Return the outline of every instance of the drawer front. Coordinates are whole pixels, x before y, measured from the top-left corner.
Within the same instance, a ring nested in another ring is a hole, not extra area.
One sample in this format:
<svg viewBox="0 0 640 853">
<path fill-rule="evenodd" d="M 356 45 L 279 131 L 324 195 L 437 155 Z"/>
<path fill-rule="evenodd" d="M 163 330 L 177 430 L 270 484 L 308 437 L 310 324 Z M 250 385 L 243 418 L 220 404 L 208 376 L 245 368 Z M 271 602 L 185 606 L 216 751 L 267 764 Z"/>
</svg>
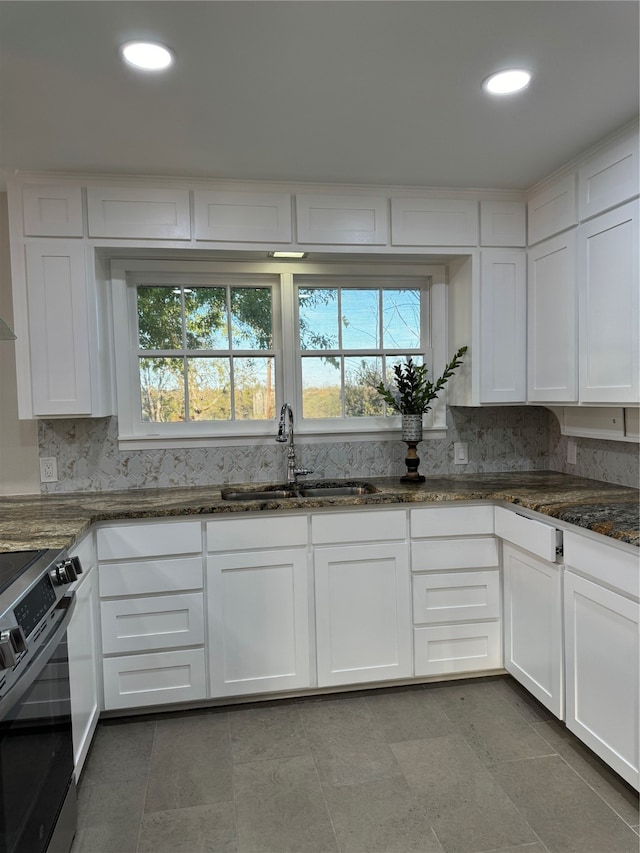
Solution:
<svg viewBox="0 0 640 853">
<path fill-rule="evenodd" d="M 203 566 L 201 556 L 164 559 L 116 563 L 101 563 L 99 571 L 99 588 L 101 597 L 126 596 L 173 592 L 194 589 L 203 589 Z"/>
<path fill-rule="evenodd" d="M 200 552 L 202 548 L 201 526 L 200 522 L 150 522 L 145 524 L 117 525 L 99 529 L 97 535 L 98 560 L 103 561 L 194 553 Z"/>
<path fill-rule="evenodd" d="M 495 531 L 497 536 L 530 552 L 550 562 L 556 562 L 556 528 L 552 526 L 530 519 L 515 512 L 499 507 L 495 507 Z"/>
<path fill-rule="evenodd" d="M 350 543 L 397 540 L 404 540 L 406 536 L 406 515 L 404 511 L 394 510 L 375 512 L 351 512 L 319 514 L 312 517 L 312 544 Z"/>
<path fill-rule="evenodd" d="M 102 601 L 100 606 L 101 616 L 103 653 L 108 654 L 170 648 L 202 644 L 204 639 L 203 598 L 202 593 L 181 594 L 181 595 Z"/>
<path fill-rule="evenodd" d="M 500 615 L 500 594 L 499 571 L 488 571 L 448 573 L 444 574 L 436 573 L 413 576 L 413 620 L 415 625 L 460 621 L 473 621 L 483 619 L 498 619 Z"/>
<path fill-rule="evenodd" d="M 478 538 L 470 537 L 458 540 L 450 539 L 414 541 L 411 546 L 412 562 L 412 572 L 434 571 L 462 568 L 487 568 L 499 566 L 499 553 L 498 542 L 494 537 Z"/>
<path fill-rule="evenodd" d="M 592 577 L 596 581 L 603 583 L 637 599 L 640 595 L 640 569 L 638 553 L 630 553 L 616 546 L 598 542 L 588 537 L 566 531 L 564 535 L 564 561 L 566 565 Z"/>
<path fill-rule="evenodd" d="M 494 518 L 493 507 L 489 505 L 482 506 L 430 507 L 411 510 L 410 516 L 412 537 L 437 537 L 494 534 Z"/>
<path fill-rule="evenodd" d="M 208 552 L 234 550 L 253 550 L 257 548 L 306 546 L 307 542 L 307 516 L 274 517 L 270 516 L 236 519 L 218 519 L 207 523 L 207 548 Z"/>
<path fill-rule="evenodd" d="M 501 630 L 500 623 L 496 622 L 425 627 L 414 628 L 414 655 L 416 676 L 440 675 L 502 668 Z"/>
<path fill-rule="evenodd" d="M 176 703 L 206 698 L 205 658 L 203 649 L 189 649 L 151 654 L 109 658 L 103 660 L 105 710 Z"/>
</svg>

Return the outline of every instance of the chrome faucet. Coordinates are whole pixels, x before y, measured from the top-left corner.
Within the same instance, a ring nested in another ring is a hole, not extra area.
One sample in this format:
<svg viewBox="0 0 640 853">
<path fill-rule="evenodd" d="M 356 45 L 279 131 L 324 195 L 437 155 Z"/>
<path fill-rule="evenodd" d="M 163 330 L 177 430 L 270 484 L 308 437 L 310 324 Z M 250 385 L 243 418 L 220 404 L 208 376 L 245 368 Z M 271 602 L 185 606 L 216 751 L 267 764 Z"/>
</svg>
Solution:
<svg viewBox="0 0 640 853">
<path fill-rule="evenodd" d="M 292 409 L 288 403 L 284 403 L 281 408 L 277 435 L 275 440 L 281 443 L 288 442 L 287 459 L 287 484 L 293 486 L 297 485 L 297 476 L 307 475 L 313 473 L 313 469 L 300 468 L 296 468 L 295 459 L 294 432 L 294 417 Z"/>
</svg>

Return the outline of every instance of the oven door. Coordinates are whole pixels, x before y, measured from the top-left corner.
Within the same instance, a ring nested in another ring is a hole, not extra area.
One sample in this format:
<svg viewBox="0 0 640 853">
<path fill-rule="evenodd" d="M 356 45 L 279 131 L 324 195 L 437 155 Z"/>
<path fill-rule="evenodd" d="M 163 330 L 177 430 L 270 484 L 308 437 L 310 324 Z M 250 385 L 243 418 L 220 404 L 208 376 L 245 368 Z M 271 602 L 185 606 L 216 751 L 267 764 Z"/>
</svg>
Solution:
<svg viewBox="0 0 640 853">
<path fill-rule="evenodd" d="M 73 778 L 73 757 L 68 658 L 66 632 L 75 601 L 70 596 L 65 612 L 45 640 L 38 654 L 0 704 L 0 853 L 43 853 L 49 849 L 70 849 L 75 831 L 75 788 L 68 799 Z M 61 814 L 70 827 L 55 829 Z"/>
</svg>

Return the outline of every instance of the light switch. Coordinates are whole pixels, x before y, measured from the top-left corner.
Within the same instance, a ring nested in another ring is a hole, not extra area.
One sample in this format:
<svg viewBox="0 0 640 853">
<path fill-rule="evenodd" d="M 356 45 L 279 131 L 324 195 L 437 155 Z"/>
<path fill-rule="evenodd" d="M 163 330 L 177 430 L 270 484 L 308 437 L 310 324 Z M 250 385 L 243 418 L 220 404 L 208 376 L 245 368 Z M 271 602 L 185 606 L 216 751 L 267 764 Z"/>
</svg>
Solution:
<svg viewBox="0 0 640 853">
<path fill-rule="evenodd" d="M 467 443 L 455 442 L 454 445 L 454 464 L 468 464 L 468 447 Z"/>
</svg>

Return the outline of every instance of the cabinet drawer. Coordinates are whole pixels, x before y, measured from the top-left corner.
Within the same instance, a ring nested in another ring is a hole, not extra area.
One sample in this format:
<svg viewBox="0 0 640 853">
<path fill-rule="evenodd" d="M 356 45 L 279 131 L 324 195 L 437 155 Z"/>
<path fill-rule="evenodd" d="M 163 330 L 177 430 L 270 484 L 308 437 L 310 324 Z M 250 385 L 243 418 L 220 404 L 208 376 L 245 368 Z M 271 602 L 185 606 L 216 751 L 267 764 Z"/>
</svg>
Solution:
<svg viewBox="0 0 640 853">
<path fill-rule="evenodd" d="M 259 548 L 302 546 L 307 545 L 307 516 L 283 517 L 264 516 L 247 519 L 218 519 L 207 523 L 207 551 L 250 550 Z"/>
<path fill-rule="evenodd" d="M 119 525 L 102 528 L 97 531 L 97 541 L 98 559 L 102 561 L 193 553 L 200 552 L 202 547 L 201 526 L 200 522 L 164 522 L 152 522 L 145 524 Z"/>
<path fill-rule="evenodd" d="M 493 507 L 489 505 L 477 506 L 440 507 L 413 509 L 410 514 L 412 537 L 438 537 L 494 534 L 494 518 Z"/>
<path fill-rule="evenodd" d="M 24 232 L 26 236 L 83 237 L 82 198 L 81 187 L 58 185 L 25 185 L 23 189 L 23 216 Z"/>
<path fill-rule="evenodd" d="M 351 512 L 320 514 L 312 516 L 312 543 L 317 544 L 326 544 L 343 542 L 348 543 L 396 540 L 404 540 L 406 536 L 406 515 L 404 511 L 393 510 L 367 513 Z"/>
<path fill-rule="evenodd" d="M 522 548 L 550 562 L 556 562 L 556 548 L 559 543 L 561 534 L 555 527 L 534 520 L 521 515 L 511 510 L 495 507 L 495 531 L 497 536 Z"/>
<path fill-rule="evenodd" d="M 630 553 L 617 546 L 599 542 L 591 538 L 567 531 L 564 535 L 564 561 L 566 565 L 590 576 L 595 580 L 614 588 L 628 595 L 638 598 L 640 593 L 639 553 Z"/>
<path fill-rule="evenodd" d="M 105 710 L 175 703 L 205 698 L 206 688 L 204 649 L 188 649 L 150 654 L 108 658 L 103 661 Z"/>
<path fill-rule="evenodd" d="M 177 595 L 103 601 L 100 606 L 101 616 L 103 653 L 107 654 L 150 650 L 203 644 L 204 640 L 203 597 L 201 592 Z"/>
<path fill-rule="evenodd" d="M 195 234 L 196 240 L 204 240 L 252 242 L 291 242 L 292 233 L 291 224 L 291 196 L 287 194 L 273 193 L 229 192 L 217 191 L 194 191 Z"/>
<path fill-rule="evenodd" d="M 424 627 L 414 628 L 414 655 L 416 676 L 434 675 L 493 669 L 502 667 L 501 631 L 500 622 L 495 622 Z"/>
<path fill-rule="evenodd" d="M 101 564 L 99 571 L 99 587 L 101 597 L 128 596 L 155 593 L 177 592 L 182 590 L 201 589 L 203 585 L 203 571 L 202 558 L 198 556 L 173 559 Z"/>
<path fill-rule="evenodd" d="M 499 572 L 495 570 L 478 572 L 438 573 L 413 576 L 413 620 L 415 625 L 459 621 L 470 621 L 482 619 L 498 619 L 500 615 L 500 595 Z"/>
<path fill-rule="evenodd" d="M 89 237 L 172 239 L 188 240 L 190 235 L 189 191 L 179 190 L 131 187 L 126 188 L 104 187 L 88 187 L 87 192 Z"/>
<path fill-rule="evenodd" d="M 499 566 L 499 552 L 497 540 L 493 537 L 479 538 L 470 537 L 461 539 L 442 539 L 415 541 L 411 544 L 412 564 L 412 571 L 417 572 L 462 568 L 486 568 Z"/>
</svg>

